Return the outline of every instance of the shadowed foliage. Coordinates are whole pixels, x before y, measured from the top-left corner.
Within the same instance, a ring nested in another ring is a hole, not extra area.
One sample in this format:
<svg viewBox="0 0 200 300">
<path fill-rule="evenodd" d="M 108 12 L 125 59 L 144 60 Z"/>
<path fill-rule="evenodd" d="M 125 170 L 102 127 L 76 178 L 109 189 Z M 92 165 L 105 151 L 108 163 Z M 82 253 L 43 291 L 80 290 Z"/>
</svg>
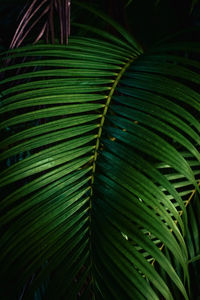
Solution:
<svg viewBox="0 0 200 300">
<path fill-rule="evenodd" d="M 197 299 L 199 255 L 199 215 L 200 209 L 199 194 L 200 156 L 199 151 L 200 135 L 199 113 L 200 107 L 200 81 L 199 42 L 166 40 L 146 50 L 121 26 L 107 16 L 90 7 L 89 9 L 115 28 L 117 35 L 84 24 L 75 25 L 94 33 L 95 37 L 71 36 L 67 47 L 55 39 L 53 44 L 46 44 L 41 41 L 34 45 L 27 45 L 1 53 L 1 145 L 0 159 L 2 168 L 0 182 L 2 199 L 0 203 L 1 215 L 0 259 L 1 263 L 0 282 L 0 295 L 2 299 L 122 299 L 150 300 L 163 299 L 169 300 Z"/>
</svg>

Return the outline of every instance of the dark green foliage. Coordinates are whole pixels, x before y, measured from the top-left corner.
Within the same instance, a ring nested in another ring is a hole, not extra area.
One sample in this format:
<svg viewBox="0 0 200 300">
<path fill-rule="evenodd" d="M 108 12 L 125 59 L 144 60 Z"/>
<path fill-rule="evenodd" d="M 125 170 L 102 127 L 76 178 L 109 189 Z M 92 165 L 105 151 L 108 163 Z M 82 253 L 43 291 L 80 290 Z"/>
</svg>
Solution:
<svg viewBox="0 0 200 300">
<path fill-rule="evenodd" d="M 198 274 L 200 247 L 199 237 L 200 215 L 199 193 L 200 157 L 199 151 L 200 135 L 199 113 L 200 109 L 199 73 L 200 65 L 199 58 L 200 48 L 198 42 L 166 41 L 146 51 L 125 29 L 102 13 L 96 13 L 116 29 L 117 35 L 91 26 L 79 25 L 99 37 L 71 37 L 67 46 L 46 44 L 29 45 L 2 53 L 1 84 L 1 155 L 2 171 L 0 176 L 1 196 L 0 209 L 1 213 L 0 264 L 0 297 L 5 300 L 16 299 L 115 299 L 151 300 L 164 299 L 169 300 L 198 299 Z"/>
</svg>

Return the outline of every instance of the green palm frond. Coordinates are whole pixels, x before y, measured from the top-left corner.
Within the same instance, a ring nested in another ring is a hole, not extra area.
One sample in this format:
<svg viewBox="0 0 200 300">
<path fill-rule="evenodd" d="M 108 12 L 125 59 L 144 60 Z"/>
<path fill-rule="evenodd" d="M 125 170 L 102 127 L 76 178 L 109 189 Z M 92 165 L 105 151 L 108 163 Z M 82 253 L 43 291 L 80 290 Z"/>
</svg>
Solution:
<svg viewBox="0 0 200 300">
<path fill-rule="evenodd" d="M 34 299 L 34 295 L 42 294 L 42 299 L 167 299 L 189 299 L 189 278 L 188 261 L 199 254 L 198 238 L 193 252 L 189 241 L 188 229 L 197 235 L 198 221 L 192 208 L 187 212 L 186 206 L 190 207 L 188 199 L 198 198 L 200 125 L 199 126 L 200 95 L 198 89 L 200 78 L 198 71 L 200 66 L 194 53 L 198 48 L 191 45 L 191 56 L 184 57 L 185 47 L 179 44 L 161 45 L 144 55 L 135 44 L 124 46 L 119 42 L 113 43 L 90 38 L 71 38 L 68 46 L 39 44 L 10 51 L 3 55 L 1 104 L 0 108 L 2 137 L 0 158 L 2 165 L 0 185 L 2 190 L 0 254 L 1 266 L 1 299 L 14 299 L 23 294 L 23 299 Z M 7 67 L 6 61 L 11 58 L 13 63 Z M 8 283 L 13 289 L 6 289 Z M 159 249 L 164 244 L 163 252 Z"/>
</svg>

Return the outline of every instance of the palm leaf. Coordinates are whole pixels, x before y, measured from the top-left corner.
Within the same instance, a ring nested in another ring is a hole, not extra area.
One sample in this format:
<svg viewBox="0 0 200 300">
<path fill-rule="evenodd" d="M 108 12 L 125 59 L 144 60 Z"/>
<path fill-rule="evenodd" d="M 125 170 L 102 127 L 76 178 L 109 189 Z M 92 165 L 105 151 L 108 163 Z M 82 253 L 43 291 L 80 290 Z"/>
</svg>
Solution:
<svg viewBox="0 0 200 300">
<path fill-rule="evenodd" d="M 41 295 L 42 299 L 149 299 L 176 299 L 177 293 L 184 299 L 189 299 L 189 275 L 188 264 L 198 253 L 198 239 L 195 238 L 195 253 L 188 241 L 188 218 L 193 232 L 197 235 L 197 221 L 191 208 L 187 217 L 186 207 L 192 198 L 188 196 L 195 193 L 198 198 L 199 160 L 199 122 L 200 96 L 197 88 L 200 78 L 196 70 L 200 66 L 194 55 L 185 59 L 181 54 L 186 49 L 180 44 L 161 45 L 144 55 L 135 43 L 126 47 L 119 43 L 117 38 L 116 44 L 97 39 L 73 37 L 67 48 L 61 45 L 42 45 L 28 46 L 10 51 L 2 55 L 2 61 L 12 58 L 12 65 L 2 67 L 3 74 L 0 111 L 2 118 L 0 125 L 2 131 L 1 154 L 2 169 L 0 185 L 2 190 L 1 211 L 1 241 L 0 245 L 1 275 L 1 299 L 14 299 L 21 296 L 25 299 L 33 299 L 35 295 Z M 7 282 L 13 289 L 5 288 Z M 163 252 L 159 249 L 164 244 Z M 157 261 L 154 268 L 152 261 Z M 25 55 L 26 61 L 21 60 Z M 197 48 L 191 47 L 195 52 Z"/>
</svg>

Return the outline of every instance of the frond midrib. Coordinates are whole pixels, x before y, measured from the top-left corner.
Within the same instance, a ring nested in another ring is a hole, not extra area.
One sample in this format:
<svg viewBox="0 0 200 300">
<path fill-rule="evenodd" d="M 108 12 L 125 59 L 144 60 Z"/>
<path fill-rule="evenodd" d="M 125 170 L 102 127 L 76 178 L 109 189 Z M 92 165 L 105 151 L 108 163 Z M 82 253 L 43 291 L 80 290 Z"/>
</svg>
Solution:
<svg viewBox="0 0 200 300">
<path fill-rule="evenodd" d="M 91 194 L 90 198 L 92 197 L 93 193 L 94 175 L 95 177 L 96 164 L 99 148 L 100 144 L 100 140 L 102 135 L 103 127 L 108 109 L 112 99 L 112 97 L 121 78 L 125 72 L 131 64 L 131 63 L 137 59 L 137 56 L 132 56 L 132 57 L 128 59 L 128 60 L 123 67 L 122 67 L 117 75 L 116 79 L 115 79 L 108 95 L 106 103 L 104 107 L 104 110 L 101 117 L 99 129 L 97 135 L 96 144 L 94 152 L 94 156 L 92 164 L 92 169 L 91 188 Z M 90 209 L 92 206 L 91 200 L 90 199 Z"/>
<path fill-rule="evenodd" d="M 92 218 L 91 214 L 92 208 L 92 202 L 93 190 L 94 180 L 96 168 L 96 163 L 100 144 L 100 140 L 102 135 L 103 127 L 108 109 L 112 99 L 112 97 L 121 78 L 125 72 L 131 64 L 131 63 L 137 59 L 137 56 L 132 56 L 129 58 L 125 57 L 126 61 L 124 64 L 124 66 L 120 68 L 118 73 L 116 77 L 113 82 L 113 84 L 109 91 L 109 93 L 106 98 L 107 98 L 102 115 L 100 120 L 98 133 L 97 133 L 95 149 L 94 148 L 93 160 L 91 164 L 91 168 L 92 170 L 90 187 L 89 206 L 89 215 L 88 219 L 89 223 L 89 248 L 90 254 L 92 253 L 92 246 L 91 242 L 92 230 L 91 226 Z M 92 283 L 92 286 L 94 281 L 92 271 L 91 274 L 91 285 Z M 91 267 L 92 265 L 92 255 L 91 255 L 90 256 L 91 262 Z"/>
</svg>

